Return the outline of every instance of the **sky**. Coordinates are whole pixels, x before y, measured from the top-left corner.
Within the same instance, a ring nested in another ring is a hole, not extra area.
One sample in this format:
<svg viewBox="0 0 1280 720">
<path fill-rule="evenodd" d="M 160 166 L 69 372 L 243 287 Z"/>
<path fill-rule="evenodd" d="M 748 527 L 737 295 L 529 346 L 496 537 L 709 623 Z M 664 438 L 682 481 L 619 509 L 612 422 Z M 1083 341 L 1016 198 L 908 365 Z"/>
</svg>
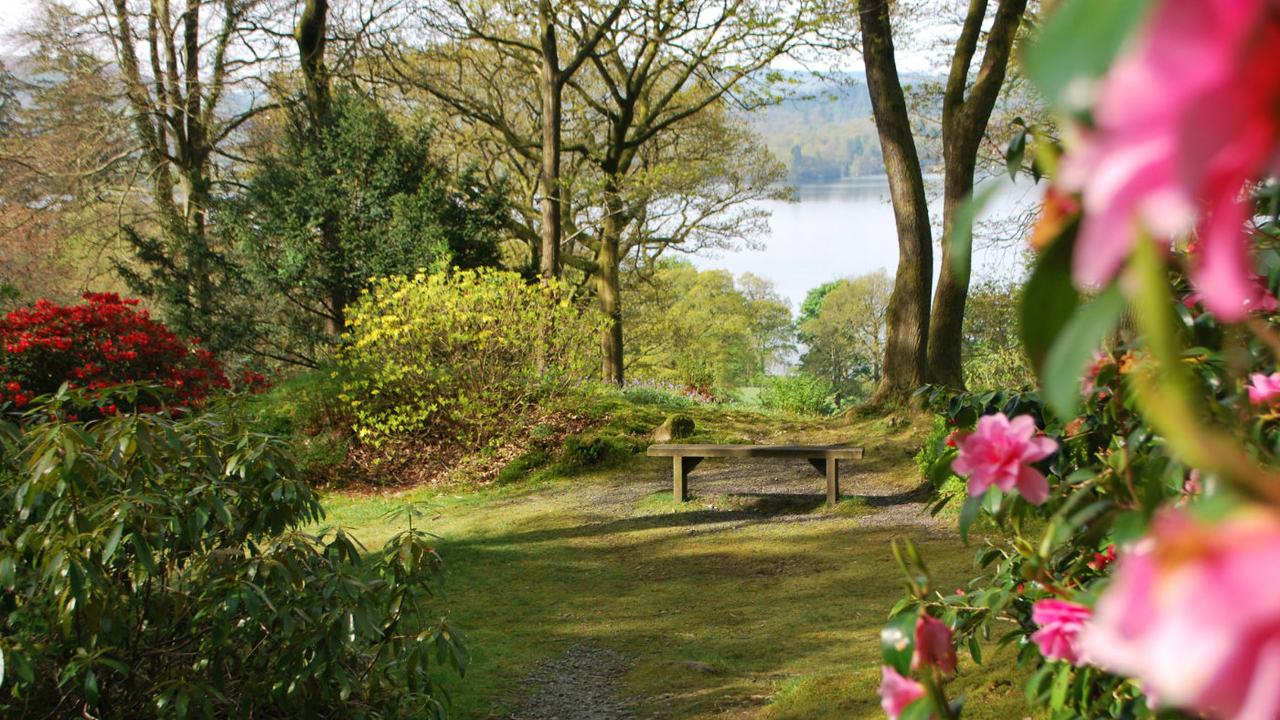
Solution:
<svg viewBox="0 0 1280 720">
<path fill-rule="evenodd" d="M 0 33 L 6 34 L 15 30 L 30 16 L 36 6 L 35 0 L 0 0 Z"/>
</svg>

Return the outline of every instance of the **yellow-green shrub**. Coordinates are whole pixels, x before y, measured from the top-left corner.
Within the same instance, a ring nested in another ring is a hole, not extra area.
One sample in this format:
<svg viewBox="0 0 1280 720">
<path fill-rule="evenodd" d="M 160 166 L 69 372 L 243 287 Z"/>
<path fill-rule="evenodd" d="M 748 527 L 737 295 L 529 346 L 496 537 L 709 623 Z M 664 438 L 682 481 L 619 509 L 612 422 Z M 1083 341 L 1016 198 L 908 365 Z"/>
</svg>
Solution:
<svg viewBox="0 0 1280 720">
<path fill-rule="evenodd" d="M 479 442 L 492 438 L 521 411 L 586 379 L 595 360 L 602 321 L 598 314 L 575 307 L 567 287 L 558 281 L 531 284 L 515 273 L 484 269 L 386 278 L 375 282 L 349 314 L 348 333 L 339 360 L 351 377 L 344 383 L 344 398 L 353 409 L 358 434 L 375 443 L 383 436 L 419 433 Z"/>
</svg>

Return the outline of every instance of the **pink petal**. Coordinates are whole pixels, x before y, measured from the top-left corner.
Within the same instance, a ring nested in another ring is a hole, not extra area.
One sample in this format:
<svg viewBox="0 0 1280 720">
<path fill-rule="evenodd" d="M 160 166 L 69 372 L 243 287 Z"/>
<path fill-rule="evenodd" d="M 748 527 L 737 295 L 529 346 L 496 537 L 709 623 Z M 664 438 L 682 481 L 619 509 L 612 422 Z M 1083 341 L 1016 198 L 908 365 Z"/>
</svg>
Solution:
<svg viewBox="0 0 1280 720">
<path fill-rule="evenodd" d="M 1226 321 L 1242 320 L 1247 314 L 1249 304 L 1259 300 L 1249 256 L 1244 225 L 1247 214 L 1244 203 L 1234 200 L 1224 206 L 1220 205 L 1201 232 L 1201 263 L 1192 276 L 1202 296 L 1202 302 L 1206 309 Z"/>
<path fill-rule="evenodd" d="M 1025 499 L 1035 505 L 1041 505 L 1049 496 L 1049 488 L 1047 480 L 1044 475 L 1037 470 L 1029 466 L 1023 466 L 1018 474 L 1017 483 L 1017 489 Z"/>
</svg>

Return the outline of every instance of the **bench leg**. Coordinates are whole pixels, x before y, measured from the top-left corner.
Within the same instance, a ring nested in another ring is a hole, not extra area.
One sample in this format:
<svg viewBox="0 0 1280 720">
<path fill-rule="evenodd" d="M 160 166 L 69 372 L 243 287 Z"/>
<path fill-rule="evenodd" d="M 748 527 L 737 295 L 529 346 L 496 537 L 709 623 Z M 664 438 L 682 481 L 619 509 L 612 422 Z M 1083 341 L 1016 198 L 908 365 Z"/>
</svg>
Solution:
<svg viewBox="0 0 1280 720">
<path fill-rule="evenodd" d="M 673 501 L 678 502 L 684 502 L 688 500 L 688 474 L 702 461 L 702 457 L 693 457 L 673 456 Z"/>
<path fill-rule="evenodd" d="M 839 485 L 838 460 L 834 458 L 808 458 L 811 465 L 820 473 L 826 477 L 827 504 L 832 507 L 839 501 Z"/>
<path fill-rule="evenodd" d="M 839 470 L 838 459 L 832 458 L 826 462 L 826 472 L 827 506 L 834 506 L 838 503 L 840 495 L 839 478 Z"/>
</svg>

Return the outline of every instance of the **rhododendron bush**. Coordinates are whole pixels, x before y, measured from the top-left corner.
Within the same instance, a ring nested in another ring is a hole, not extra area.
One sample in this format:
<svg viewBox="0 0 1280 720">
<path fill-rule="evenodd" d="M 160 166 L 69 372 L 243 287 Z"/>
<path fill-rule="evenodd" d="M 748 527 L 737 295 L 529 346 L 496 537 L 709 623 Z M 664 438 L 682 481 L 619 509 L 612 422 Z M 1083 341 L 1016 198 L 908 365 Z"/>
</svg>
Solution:
<svg viewBox="0 0 1280 720">
<path fill-rule="evenodd" d="M 1011 164 L 1021 163 L 1024 144 L 1049 182 L 1042 221 L 1033 236 L 1038 256 L 1024 299 L 1022 336 L 1040 379 L 1039 391 L 951 395 L 931 388 L 922 396 L 954 429 L 931 456 L 930 479 L 944 490 L 935 507 L 958 504 L 961 535 L 984 529 L 976 557 L 979 575 L 963 588 L 935 588 L 925 559 L 912 545 L 894 548 L 910 589 L 883 630 L 883 708 L 892 718 L 956 718 L 964 712 L 963 700 L 949 691 L 958 647 L 980 663 L 985 643 L 1013 645 L 1027 674 L 1026 698 L 1058 717 L 1198 717 L 1263 720 L 1280 717 L 1280 401 L 1280 317 L 1277 313 L 1280 263 L 1280 0 L 1065 0 L 1056 6 L 1023 56 L 1024 69 L 1061 115 L 1061 136 L 1034 130 L 1011 147 Z M 948 492 L 953 474 L 964 479 L 966 490 Z"/>
<path fill-rule="evenodd" d="M 21 408 L 38 396 L 54 393 L 61 385 L 95 391 L 127 383 L 138 383 L 171 389 L 173 402 L 181 405 L 198 404 L 215 388 L 228 388 L 228 382 L 213 354 L 175 335 L 138 306 L 137 299 L 123 299 L 113 293 L 86 293 L 82 304 L 63 306 L 41 299 L 31 306 L 14 309 L 0 320 L 0 397 Z M 116 400 L 104 398 L 103 409 L 109 412 Z"/>
</svg>

